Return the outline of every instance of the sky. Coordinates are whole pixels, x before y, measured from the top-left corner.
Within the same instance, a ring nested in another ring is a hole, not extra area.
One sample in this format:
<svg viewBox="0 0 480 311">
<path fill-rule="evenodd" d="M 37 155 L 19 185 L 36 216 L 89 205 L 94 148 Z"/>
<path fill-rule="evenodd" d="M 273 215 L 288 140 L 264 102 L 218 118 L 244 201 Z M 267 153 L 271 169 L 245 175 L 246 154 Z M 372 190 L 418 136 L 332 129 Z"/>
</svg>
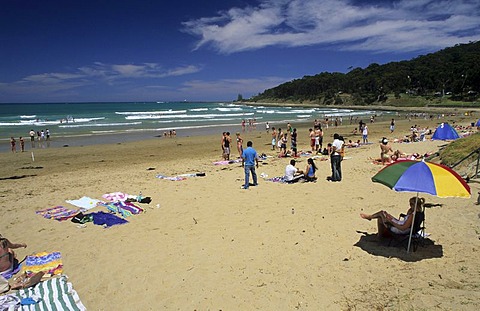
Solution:
<svg viewBox="0 0 480 311">
<path fill-rule="evenodd" d="M 459 44 L 480 40 L 480 0 L 204 0 L 177 0 L 173 1 L 149 0 L 75 0 L 0 0 L 0 103 L 53 102 L 204 101 L 235 101 L 239 94 L 245 99 L 285 82 L 324 72 L 347 72 L 357 67 L 364 68 L 373 63 L 381 64 L 410 59 Z"/>
</svg>

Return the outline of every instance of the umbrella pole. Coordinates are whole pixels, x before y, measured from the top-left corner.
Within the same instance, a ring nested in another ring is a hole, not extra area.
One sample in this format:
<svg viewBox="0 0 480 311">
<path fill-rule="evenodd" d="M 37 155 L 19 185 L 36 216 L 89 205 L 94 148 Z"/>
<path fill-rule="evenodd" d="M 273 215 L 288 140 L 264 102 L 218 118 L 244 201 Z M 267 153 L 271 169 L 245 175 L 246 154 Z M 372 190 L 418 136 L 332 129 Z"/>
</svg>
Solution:
<svg viewBox="0 0 480 311">
<path fill-rule="evenodd" d="M 413 213 L 413 217 L 411 225 L 410 233 L 409 238 L 407 249 L 407 253 L 409 252 L 411 244 L 411 239 L 412 239 L 414 223 L 416 214 L 416 209 L 418 202 L 418 191 L 417 193 L 416 199 L 415 201 L 415 205 Z"/>
</svg>

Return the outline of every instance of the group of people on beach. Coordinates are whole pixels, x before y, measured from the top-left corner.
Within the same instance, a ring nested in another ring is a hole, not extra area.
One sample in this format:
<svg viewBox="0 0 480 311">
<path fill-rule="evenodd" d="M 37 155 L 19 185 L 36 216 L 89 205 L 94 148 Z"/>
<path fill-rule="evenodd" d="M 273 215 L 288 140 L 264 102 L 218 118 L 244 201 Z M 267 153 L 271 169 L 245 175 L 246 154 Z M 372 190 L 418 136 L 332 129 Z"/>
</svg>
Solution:
<svg viewBox="0 0 480 311">
<path fill-rule="evenodd" d="M 38 147 L 43 148 L 45 147 L 44 142 L 48 143 L 47 144 L 47 147 L 49 147 L 50 139 L 50 133 L 49 129 L 34 131 L 32 128 L 29 133 L 28 132 L 30 139 L 31 144 L 31 148 L 35 148 L 37 142 L 38 146 Z M 17 151 L 17 140 L 12 136 L 10 139 L 10 145 L 12 153 L 16 153 Z M 24 139 L 21 135 L 19 138 L 20 148 L 20 152 L 25 152 L 25 143 Z"/>
</svg>

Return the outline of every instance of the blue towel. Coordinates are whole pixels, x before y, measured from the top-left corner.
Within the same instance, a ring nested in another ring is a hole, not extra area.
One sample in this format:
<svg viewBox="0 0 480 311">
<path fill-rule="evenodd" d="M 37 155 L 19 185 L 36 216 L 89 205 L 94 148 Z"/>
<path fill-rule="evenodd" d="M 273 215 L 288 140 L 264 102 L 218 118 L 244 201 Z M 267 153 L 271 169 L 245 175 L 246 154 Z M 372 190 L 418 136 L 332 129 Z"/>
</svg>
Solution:
<svg viewBox="0 0 480 311">
<path fill-rule="evenodd" d="M 92 212 L 93 217 L 93 221 L 95 225 L 105 225 L 106 227 L 110 227 L 114 225 L 118 225 L 128 223 L 128 221 L 112 214 L 101 211 L 93 213 Z"/>
</svg>

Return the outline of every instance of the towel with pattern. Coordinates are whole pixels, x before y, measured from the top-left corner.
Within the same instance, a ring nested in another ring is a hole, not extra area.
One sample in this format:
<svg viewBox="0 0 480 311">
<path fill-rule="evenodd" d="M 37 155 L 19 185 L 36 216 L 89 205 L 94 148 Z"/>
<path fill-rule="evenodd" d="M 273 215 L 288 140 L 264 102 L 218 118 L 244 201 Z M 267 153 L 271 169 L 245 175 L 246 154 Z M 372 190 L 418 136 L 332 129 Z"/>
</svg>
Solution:
<svg viewBox="0 0 480 311">
<path fill-rule="evenodd" d="M 97 204 L 101 202 L 100 200 L 99 200 L 84 196 L 84 197 L 81 198 L 77 200 L 66 200 L 66 202 L 73 205 L 83 209 L 86 210 L 92 209 L 93 208 L 97 206 Z"/>
<path fill-rule="evenodd" d="M 237 163 L 241 163 L 242 161 L 242 159 L 237 159 L 233 160 L 229 160 L 219 161 L 213 162 L 214 165 L 225 165 Z"/>
<path fill-rule="evenodd" d="M 62 206 L 56 206 L 54 207 L 42 210 L 36 211 L 36 214 L 38 214 L 48 219 L 53 219 L 59 221 L 63 221 L 71 218 L 75 216 L 81 210 L 77 209 L 68 209 Z"/>
<path fill-rule="evenodd" d="M 179 181 L 186 180 L 187 178 L 183 176 L 167 176 L 159 174 L 155 176 L 157 177 L 156 178 L 168 180 L 173 181 Z"/>
<path fill-rule="evenodd" d="M 129 195 L 125 193 L 119 192 L 111 192 L 113 193 L 109 193 L 102 195 L 103 198 L 111 202 L 124 201 L 128 199 L 129 197 Z"/>
<path fill-rule="evenodd" d="M 60 252 L 50 252 L 52 253 L 45 252 L 41 252 L 33 255 L 27 256 L 21 268 L 21 273 L 25 273 L 29 276 L 35 273 L 43 271 L 47 275 L 57 275 L 63 273 L 63 266 L 61 254 Z"/>
<path fill-rule="evenodd" d="M 63 275 L 63 276 L 54 278 L 41 282 L 33 287 L 25 289 L 20 289 L 15 295 L 21 300 L 36 297 L 41 297 L 41 300 L 34 304 L 19 306 L 19 310 L 68 310 L 81 311 L 86 310 L 77 293 L 70 282 L 67 282 L 67 276 Z"/>
<path fill-rule="evenodd" d="M 274 177 L 269 179 L 265 179 L 266 181 L 277 182 L 282 183 L 286 183 L 286 179 L 285 176 L 282 176 L 278 177 Z"/>
<path fill-rule="evenodd" d="M 126 202 L 118 201 L 120 202 L 105 203 L 99 204 L 102 206 L 106 207 L 108 211 L 115 214 L 117 213 L 121 215 L 122 217 L 126 217 L 138 214 L 145 211 L 144 210 L 144 209 L 130 202 Z"/>
</svg>

